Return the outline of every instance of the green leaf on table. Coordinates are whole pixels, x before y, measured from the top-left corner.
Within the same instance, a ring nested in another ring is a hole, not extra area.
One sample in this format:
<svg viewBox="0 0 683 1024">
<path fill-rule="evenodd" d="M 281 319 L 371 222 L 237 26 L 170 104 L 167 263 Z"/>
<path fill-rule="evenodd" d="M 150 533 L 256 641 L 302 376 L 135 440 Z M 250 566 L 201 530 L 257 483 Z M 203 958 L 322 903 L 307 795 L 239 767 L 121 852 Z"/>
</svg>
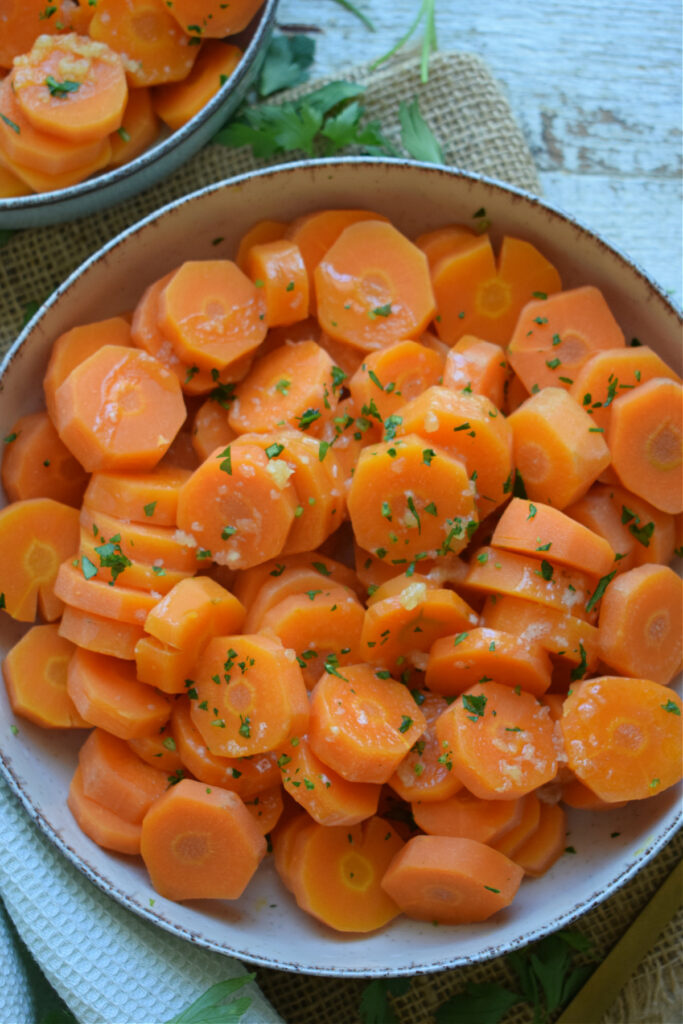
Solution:
<svg viewBox="0 0 683 1024">
<path fill-rule="evenodd" d="M 417 98 L 414 98 L 411 104 L 402 101 L 399 108 L 399 116 L 401 127 L 401 137 L 403 145 L 410 155 L 416 159 L 431 163 L 440 164 L 444 163 L 443 151 L 432 131 L 421 115 Z"/>
<path fill-rule="evenodd" d="M 9 242 L 15 233 L 15 231 L 11 229 L 0 229 L 0 249 L 5 247 Z"/>
<path fill-rule="evenodd" d="M 24 304 L 22 326 L 26 325 L 40 308 L 41 304 L 38 300 L 30 300 Z"/>
<path fill-rule="evenodd" d="M 254 974 L 249 974 L 243 977 L 225 980 L 212 986 L 201 996 L 178 1015 L 165 1024 L 238 1024 L 253 1001 L 248 997 L 243 997 L 225 1002 L 246 984 L 254 978 Z"/>
<path fill-rule="evenodd" d="M 334 0 L 337 4 L 354 15 L 358 19 L 372 32 L 376 31 L 374 24 L 367 15 L 350 0 Z"/>
<path fill-rule="evenodd" d="M 308 79 L 308 71 L 314 59 L 315 51 L 315 41 L 309 36 L 300 34 L 292 36 L 279 35 L 273 36 L 268 46 L 259 77 L 258 92 L 263 99 L 276 92 L 302 84 Z"/>
<path fill-rule="evenodd" d="M 365 86 L 355 83 L 348 82 L 343 80 L 338 80 L 327 84 L 310 93 L 301 101 L 302 105 L 309 106 L 325 116 L 346 101 L 357 98 L 365 92 Z"/>
<path fill-rule="evenodd" d="M 520 995 L 496 983 L 487 982 L 482 984 L 468 983 L 464 991 L 453 996 L 438 1008 L 435 1015 L 435 1024 L 498 1024 L 513 1005 L 520 1002 Z"/>
<path fill-rule="evenodd" d="M 399 996 L 405 994 L 410 988 L 410 978 L 377 978 L 367 984 L 362 993 L 359 1008 L 359 1013 L 362 1024 L 398 1024 L 397 1018 L 392 1007 L 387 998 L 388 994 Z"/>
<path fill-rule="evenodd" d="M 592 945 L 591 941 L 580 933 L 560 931 L 540 941 L 527 952 L 512 952 L 506 958 L 508 964 L 516 974 L 524 1000 L 532 1006 L 534 1011 L 533 1023 L 538 1024 L 546 1020 L 548 1016 L 567 1004 L 578 991 L 595 968 L 594 964 L 575 966 L 573 952 L 586 952 Z"/>
</svg>

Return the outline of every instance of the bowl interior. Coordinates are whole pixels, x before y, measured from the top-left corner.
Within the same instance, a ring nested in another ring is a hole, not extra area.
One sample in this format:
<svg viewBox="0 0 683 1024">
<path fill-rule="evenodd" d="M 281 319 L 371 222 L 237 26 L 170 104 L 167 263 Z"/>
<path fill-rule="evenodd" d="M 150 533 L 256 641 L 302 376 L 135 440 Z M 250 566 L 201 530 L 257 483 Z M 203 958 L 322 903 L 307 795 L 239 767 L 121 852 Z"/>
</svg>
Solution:
<svg viewBox="0 0 683 1024">
<path fill-rule="evenodd" d="M 666 298 L 640 270 L 572 220 L 524 194 L 481 178 L 411 163 L 352 159 L 287 166 L 219 184 L 178 202 L 125 233 L 90 260 L 58 290 L 7 356 L 0 379 L 0 427 L 5 435 L 19 415 L 42 407 L 41 381 L 52 341 L 67 328 L 131 309 L 146 285 L 186 259 L 232 257 L 241 234 L 259 218 L 288 220 L 317 208 L 363 206 L 385 214 L 409 236 L 451 222 L 469 222 L 474 212 L 484 206 L 496 240 L 507 232 L 535 243 L 559 267 L 565 288 L 591 282 L 601 288 L 626 334 L 652 346 L 674 366 L 680 361 L 680 318 Z M 524 883 L 513 906 L 489 923 L 466 927 L 437 927 L 400 918 L 386 929 L 364 938 L 334 934 L 300 911 L 280 885 L 268 858 L 243 897 L 235 903 L 198 901 L 178 905 L 156 896 L 140 863 L 101 850 L 76 827 L 64 800 L 83 734 L 56 735 L 19 720 L 17 737 L 9 731 L 13 718 L 5 700 L 0 701 L 0 757 L 3 770 L 36 822 L 92 880 L 129 908 L 166 928 L 209 948 L 272 967 L 331 975 L 398 974 L 437 970 L 500 954 L 557 929 L 600 901 L 641 867 L 671 836 L 681 821 L 680 786 L 654 798 L 601 814 L 570 812 L 567 842 L 577 853 L 563 857 L 547 875 Z M 0 651 L 4 654 L 23 629 L 4 615 L 0 622 Z"/>
</svg>

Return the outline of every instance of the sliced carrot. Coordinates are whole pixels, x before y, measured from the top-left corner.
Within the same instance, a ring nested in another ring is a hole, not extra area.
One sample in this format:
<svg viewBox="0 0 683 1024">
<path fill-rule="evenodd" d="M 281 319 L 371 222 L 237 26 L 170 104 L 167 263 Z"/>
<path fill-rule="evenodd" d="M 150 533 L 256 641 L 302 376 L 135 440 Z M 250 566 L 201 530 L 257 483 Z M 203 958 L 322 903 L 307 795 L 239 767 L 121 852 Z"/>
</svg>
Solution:
<svg viewBox="0 0 683 1024">
<path fill-rule="evenodd" d="M 47 411 L 54 421 L 55 415 L 55 402 L 54 397 L 57 389 L 74 368 L 104 345 L 128 346 L 132 344 L 130 323 L 123 317 L 119 316 L 73 328 L 58 337 L 51 347 L 49 360 L 43 383 Z"/>
<path fill-rule="evenodd" d="M 278 747 L 290 736 L 305 734 L 309 714 L 308 699 L 301 672 L 293 651 L 287 651 L 277 639 L 263 634 L 214 637 L 198 659 L 194 679 L 197 697 L 192 704 L 192 719 L 211 751 L 223 756 L 236 757 L 262 753 Z"/>
<path fill-rule="evenodd" d="M 90 479 L 84 500 L 94 513 L 103 512 L 108 515 L 144 524 L 163 526 L 176 526 L 177 492 L 190 475 L 189 471 L 172 467 L 162 466 L 149 473 L 132 474 L 109 472 L 94 473 Z"/>
<path fill-rule="evenodd" d="M 425 253 L 431 270 L 443 258 L 454 254 L 468 247 L 476 242 L 477 237 L 474 231 L 463 225 L 447 225 L 422 234 L 415 239 L 415 245 Z"/>
<path fill-rule="evenodd" d="M 453 770 L 470 792 L 483 799 L 498 799 L 513 800 L 537 788 L 554 777 L 557 770 L 556 752 L 553 741 L 553 726 L 548 709 L 529 693 L 493 682 L 477 684 L 458 697 L 437 722 L 437 736 L 445 752 L 449 753 L 453 764 Z"/>
<path fill-rule="evenodd" d="M 624 522 L 622 518 L 622 510 L 614 499 L 614 488 L 604 484 L 594 483 L 580 499 L 565 508 L 566 514 L 606 540 L 615 552 L 615 561 L 613 567 L 619 574 L 631 568 L 636 564 L 636 549 L 638 545 L 634 535 L 628 528 L 628 512 Z M 638 528 L 635 516 L 630 522 Z"/>
<path fill-rule="evenodd" d="M 157 603 L 146 617 L 145 630 L 159 641 L 179 649 L 198 651 L 209 638 L 216 635 L 226 635 L 240 630 L 244 622 L 245 608 L 232 594 L 209 577 L 198 576 L 182 580 Z"/>
<path fill-rule="evenodd" d="M 173 734 L 170 722 L 167 722 L 155 735 L 137 738 L 127 741 L 130 749 L 147 764 L 163 772 L 168 776 L 173 776 L 173 780 L 177 779 L 183 766 Z"/>
<path fill-rule="evenodd" d="M 499 838 L 491 843 L 492 847 L 504 855 L 514 860 L 516 852 L 537 831 L 541 817 L 541 802 L 535 792 L 531 792 L 520 798 L 521 814 L 519 822 Z"/>
<path fill-rule="evenodd" d="M 408 841 L 402 851 L 394 858 L 382 880 L 382 886 L 408 917 L 447 924 L 468 924 L 486 920 L 510 904 L 514 899 L 524 872 L 504 855 L 484 844 L 471 839 L 442 836 L 416 836 Z"/>
<path fill-rule="evenodd" d="M 166 773 L 145 763 L 129 746 L 124 740 L 99 728 L 92 730 L 79 752 L 79 764 L 82 774 L 83 790 L 89 798 L 106 807 L 119 816 L 135 824 L 139 824 L 154 801 L 160 797 L 169 785 Z"/>
<path fill-rule="evenodd" d="M 2 670 L 9 701 L 14 713 L 46 728 L 87 728 L 88 724 L 79 714 L 67 692 L 67 670 L 75 646 L 60 636 L 57 624 L 35 625 L 10 648 L 2 664 Z"/>
<path fill-rule="evenodd" d="M 599 797 L 587 786 L 573 776 L 570 781 L 564 784 L 562 788 L 562 802 L 575 809 L 592 811 L 612 810 L 624 807 L 627 801 L 612 802 L 604 801 Z"/>
<path fill-rule="evenodd" d="M 158 86 L 154 93 L 154 109 L 163 122 L 173 131 L 179 129 L 198 113 L 213 97 L 230 77 L 242 58 L 244 52 L 235 45 L 212 38 L 204 44 L 189 74 L 180 82 Z M 170 7 L 169 11 L 177 16 L 176 7 Z"/>
<path fill-rule="evenodd" d="M 177 269 L 159 296 L 159 326 L 164 335 L 170 339 L 179 358 L 186 364 L 208 370 L 225 368 L 254 351 L 265 337 L 266 331 L 262 298 L 259 291 L 233 262 L 228 260 L 186 261 Z"/>
<path fill-rule="evenodd" d="M 520 686 L 537 697 L 543 694 L 551 684 L 552 665 L 548 655 L 539 644 L 504 631 L 485 627 L 479 627 L 438 639 L 430 649 L 425 681 L 430 690 L 445 696 L 456 696 L 486 678 L 513 687 Z"/>
<path fill-rule="evenodd" d="M 639 565 L 650 563 L 669 563 L 673 557 L 675 548 L 675 521 L 673 516 L 654 507 L 649 502 L 618 485 L 595 484 L 584 497 L 567 509 L 567 513 L 610 541 L 618 555 L 613 566 L 620 573 Z"/>
<path fill-rule="evenodd" d="M 284 788 L 297 803 L 306 810 L 313 820 L 324 826 L 352 826 L 371 817 L 376 814 L 381 788 L 378 784 L 348 781 L 324 763 L 314 754 L 306 737 L 300 737 L 297 743 L 286 743 L 278 759 Z"/>
<path fill-rule="evenodd" d="M 78 0 L 76 5 L 69 5 L 68 10 L 61 13 L 66 16 L 69 28 L 81 35 L 88 35 L 89 26 L 94 14 L 94 6 L 86 2 L 82 3 Z"/>
<path fill-rule="evenodd" d="M 427 724 L 425 718 L 408 690 L 392 679 L 380 678 L 369 665 L 359 664 L 323 674 L 312 693 L 309 741 L 314 752 L 323 762 L 351 781 L 383 783 L 391 777 L 401 761 L 425 730 Z"/>
<path fill-rule="evenodd" d="M 135 87 L 147 86 L 182 80 L 190 73 L 199 50 L 191 42 L 191 37 L 181 30 L 163 0 L 99 0 L 89 27 L 89 33 L 92 39 L 105 43 L 118 53 L 125 53 L 128 59 L 127 74 L 129 83 Z"/>
<path fill-rule="evenodd" d="M 623 394 L 614 401 L 607 437 L 613 467 L 621 483 L 634 493 L 647 500 L 658 509 L 673 514 L 683 512 L 683 394 L 680 382 L 661 378 L 654 378 L 634 390 Z"/>
<path fill-rule="evenodd" d="M 160 798 L 145 816 L 142 826 L 141 853 L 153 885 L 159 894 L 168 899 L 181 900 L 202 898 L 235 899 L 241 895 L 266 853 L 266 843 L 258 826 L 240 798 L 231 791 L 205 785 L 194 780 L 183 779 Z"/>
<path fill-rule="evenodd" d="M 192 572 L 173 569 L 166 569 L 160 564 L 152 564 L 125 558 L 120 551 L 120 543 L 112 539 L 108 541 L 103 537 L 81 528 L 78 562 L 87 566 L 88 562 L 98 569 L 109 569 L 109 575 L 113 577 L 117 570 L 125 566 L 125 586 L 134 589 L 140 589 L 159 597 L 166 593 L 182 579 L 187 578 Z M 104 571 L 103 576 L 106 582 L 111 582 Z"/>
<path fill-rule="evenodd" d="M 416 823 L 427 834 L 467 838 L 491 845 L 520 823 L 522 812 L 522 798 L 514 800 L 481 799 L 471 794 L 466 789 L 462 789 L 447 799 L 434 802 L 414 802 L 411 807 Z"/>
<path fill-rule="evenodd" d="M 276 576 L 268 575 L 251 601 L 243 629 L 244 632 L 255 632 L 260 631 L 264 615 L 283 600 L 293 595 L 307 595 L 313 592 L 313 599 L 321 590 L 340 589 L 338 585 L 332 583 L 328 578 L 330 573 L 326 571 L 323 563 L 318 563 L 318 568 L 310 563 L 285 568 Z M 341 587 L 343 591 L 354 594 L 350 587 Z"/>
<path fill-rule="evenodd" d="M 522 403 L 528 399 L 530 394 L 515 372 L 511 372 L 506 383 L 504 399 L 502 409 L 508 415 L 516 410 Z"/>
<path fill-rule="evenodd" d="M 247 274 L 247 255 L 252 246 L 274 241 L 281 239 L 284 235 L 288 227 L 287 222 L 265 219 L 257 222 L 244 234 L 240 240 L 235 261 L 241 270 Z"/>
<path fill-rule="evenodd" d="M 40 35 L 30 51 L 15 60 L 11 79 L 15 98 L 24 115 L 34 128 L 56 137 L 77 143 L 98 141 L 120 128 L 128 94 L 125 69 L 120 55 L 106 45 L 72 33 L 55 37 Z"/>
<path fill-rule="evenodd" d="M 520 846 L 515 850 L 513 861 L 523 869 L 524 873 L 532 877 L 538 877 L 546 873 L 559 858 L 566 849 L 567 820 L 563 809 L 557 804 L 541 803 L 540 810 L 539 823 L 534 833 Z"/>
<path fill-rule="evenodd" d="M 128 623 L 123 623 L 74 608 L 65 606 L 59 627 L 59 634 L 79 647 L 92 652 L 129 661 L 134 659 L 136 645 L 144 635 L 142 627 Z"/>
<path fill-rule="evenodd" d="M 659 565 L 642 565 L 626 572 L 610 582 L 606 589 L 600 605 L 599 632 L 599 650 L 602 661 L 611 668 L 626 676 L 647 678 L 664 685 L 670 683 L 681 667 L 683 644 L 681 625 L 683 621 L 683 582 L 670 567 Z"/>
<path fill-rule="evenodd" d="M 158 526 L 121 519 L 93 509 L 85 503 L 80 512 L 81 528 L 98 541 L 96 545 L 117 544 L 124 559 L 143 562 L 160 571 L 174 570 L 191 573 L 196 567 L 195 547 L 182 534 L 170 527 Z M 119 553 L 116 549 L 113 554 Z"/>
<path fill-rule="evenodd" d="M 16 174 L 10 168 L 3 165 L 0 160 L 0 198 L 9 199 L 31 194 L 32 189 Z"/>
<path fill-rule="evenodd" d="M 184 693 L 187 688 L 186 682 L 194 667 L 197 655 L 197 650 L 182 650 L 169 646 L 151 636 L 144 636 L 135 646 L 136 675 L 139 681 L 153 685 L 165 693 L 172 694 Z"/>
<path fill-rule="evenodd" d="M 129 739 L 152 734 L 165 724 L 170 715 L 170 702 L 152 687 L 136 680 L 134 664 L 117 658 L 89 651 L 79 647 L 74 653 L 68 668 L 68 692 L 79 712 L 86 721 L 105 730 L 122 739 Z"/>
<path fill-rule="evenodd" d="M 540 501 L 561 509 L 578 500 L 609 464 L 610 452 L 600 431 L 594 427 L 591 418 L 564 390 L 554 387 L 547 387 L 533 395 L 509 416 L 508 423 L 513 433 L 513 459 L 530 499 Z"/>
<path fill-rule="evenodd" d="M 48 173 L 18 162 L 9 157 L 2 149 L 2 143 L 0 139 L 0 164 L 21 180 L 32 192 L 41 193 L 48 193 L 62 190 L 70 187 L 80 182 L 102 170 L 109 164 L 111 155 L 111 145 L 108 138 L 97 144 L 96 154 L 88 160 L 72 170 L 55 173 Z M 64 140 L 60 140 L 60 145 L 64 145 Z"/>
<path fill-rule="evenodd" d="M 532 555 L 548 552 L 546 557 L 554 563 L 592 575 L 603 576 L 613 570 L 615 552 L 604 538 L 573 520 L 570 516 L 546 504 L 530 502 L 519 498 L 513 498 L 504 511 L 495 528 L 491 542 L 492 547 Z"/>
<path fill-rule="evenodd" d="M 14 440 L 5 444 L 2 462 L 2 484 L 9 500 L 14 501 L 32 498 L 50 498 L 68 505 L 80 506 L 88 479 L 87 474 L 60 439 L 46 411 L 41 411 L 21 417 L 13 426 L 9 435 Z"/>
<path fill-rule="evenodd" d="M 393 899 L 384 892 L 380 883 L 390 862 L 403 846 L 403 842 L 390 823 L 378 816 L 360 824 L 351 826 L 324 826 L 313 823 L 308 827 L 299 829 L 293 839 L 292 861 L 290 878 L 294 895 L 301 908 L 337 931 L 365 933 L 378 929 L 398 915 L 399 910 Z"/>
<path fill-rule="evenodd" d="M 383 422 L 428 386 L 439 383 L 443 372 L 443 361 L 439 354 L 416 342 L 402 341 L 368 354 L 348 384 L 353 399 L 358 409 L 364 407 L 377 409 Z"/>
<path fill-rule="evenodd" d="M 233 0 L 228 4 L 213 0 L 174 0 L 170 10 L 180 27 L 194 37 L 212 39 L 235 34 L 242 31 L 249 23 L 263 4 L 264 0 Z"/>
<path fill-rule="evenodd" d="M 245 802 L 245 806 L 254 819 L 261 833 L 265 836 L 275 828 L 283 812 L 283 806 L 282 788 L 279 784 L 274 787 L 263 791 Z"/>
<path fill-rule="evenodd" d="M 363 448 L 353 478 L 348 497 L 348 507 L 355 536 L 361 547 L 394 564 L 405 565 L 413 558 L 461 551 L 468 542 L 473 525 L 477 521 L 473 491 L 464 464 L 440 448 L 436 448 L 420 436 L 413 434 Z"/>
<path fill-rule="evenodd" d="M 486 396 L 499 410 L 503 407 L 503 403 L 508 374 L 508 365 L 504 350 L 500 346 L 471 335 L 463 335 L 448 353 L 443 373 L 443 386 L 457 391 L 462 390 Z"/>
<path fill-rule="evenodd" d="M 311 826 L 312 822 L 308 812 L 299 812 L 280 820 L 272 836 L 272 842 L 275 868 L 278 875 L 285 886 L 291 893 L 292 889 L 292 872 L 294 865 L 293 861 L 295 840 L 300 831 Z"/>
<path fill-rule="evenodd" d="M 321 431 L 321 440 L 325 443 L 320 451 L 326 452 L 326 445 L 334 446 L 334 456 L 339 468 L 340 477 L 346 493 L 348 493 L 362 447 L 376 439 L 378 432 L 374 428 L 373 423 L 364 416 L 359 415 L 359 410 L 351 397 L 340 400 L 331 420 L 326 421 Z"/>
<path fill-rule="evenodd" d="M 482 627 L 501 630 L 514 635 L 523 643 L 537 643 L 541 648 L 574 666 L 582 675 L 593 670 L 598 662 L 598 629 L 584 620 L 551 607 L 518 597 L 491 595 L 485 603 L 481 616 Z"/>
<path fill-rule="evenodd" d="M 246 255 L 246 273 L 258 288 L 262 290 L 265 303 L 265 319 L 268 327 L 289 325 L 307 319 L 309 311 L 309 280 L 300 250 L 296 244 L 285 238 L 253 245 Z"/>
<path fill-rule="evenodd" d="M 313 320 L 318 330 L 317 337 L 309 331 L 308 337 L 313 337 L 318 343 L 330 356 L 337 367 L 349 378 L 357 371 L 363 360 L 363 352 L 347 343 L 331 337 L 326 333 L 320 330 L 317 320 Z"/>
<path fill-rule="evenodd" d="M 234 583 L 233 592 L 250 612 L 263 585 L 278 578 L 288 570 L 302 568 L 311 569 L 325 578 L 329 585 L 334 584 L 354 590 L 359 596 L 364 596 L 363 590 L 353 570 L 329 557 L 318 552 L 312 551 L 306 553 L 292 554 L 266 562 L 245 571 L 238 572 Z"/>
<path fill-rule="evenodd" d="M 218 447 L 224 448 L 234 440 L 236 435 L 229 424 L 227 409 L 213 398 L 207 398 L 196 412 L 192 425 L 192 445 L 200 461 L 204 461 Z"/>
<path fill-rule="evenodd" d="M 140 853 L 141 825 L 131 823 L 113 812 L 108 808 L 89 798 L 84 792 L 81 769 L 77 766 L 68 791 L 67 804 L 76 821 L 83 832 L 101 847 L 125 854 L 135 855 Z"/>
<path fill-rule="evenodd" d="M 111 151 L 110 164 L 115 167 L 122 166 L 142 153 L 155 141 L 159 133 L 159 122 L 155 112 L 150 90 L 144 87 L 129 89 L 127 102 L 122 117 L 120 126 L 110 135 Z"/>
<path fill-rule="evenodd" d="M 35 620 L 37 607 L 48 621 L 58 618 L 63 608 L 62 602 L 54 595 L 54 585 L 61 562 L 68 557 L 73 557 L 78 547 L 78 512 L 73 508 L 49 498 L 34 498 L 12 503 L 0 511 L 0 584 L 1 604 L 10 616 L 21 621 L 31 622 Z"/>
<path fill-rule="evenodd" d="M 197 554 L 233 568 L 246 568 L 275 557 L 282 551 L 298 505 L 296 492 L 289 478 L 289 468 L 274 467 L 262 447 L 251 443 L 241 443 L 237 440 L 223 450 L 218 449 L 196 470 L 180 491 L 178 503 L 178 527 L 198 545 Z"/>
<path fill-rule="evenodd" d="M 413 695 L 427 722 L 426 730 L 399 764 L 396 770 L 389 780 L 389 785 L 395 793 L 407 802 L 421 801 L 426 802 L 445 800 L 461 789 L 462 784 L 447 763 L 447 758 L 441 758 L 442 751 L 436 737 L 435 722 L 448 705 L 445 699 L 437 694 L 424 691 L 414 690 Z"/>
<path fill-rule="evenodd" d="M 54 588 L 55 595 L 71 607 L 122 622 L 144 626 L 147 617 L 157 603 L 158 598 L 142 590 L 130 588 L 121 583 L 109 581 L 97 575 L 98 569 L 87 561 L 73 564 L 74 559 L 68 559 L 60 565 Z"/>
<path fill-rule="evenodd" d="M 597 796 L 608 802 L 643 799 L 660 793 L 680 780 L 682 759 L 681 701 L 670 689 L 648 679 L 603 676 L 575 685 L 565 702 L 561 726 L 569 767 Z"/>
<path fill-rule="evenodd" d="M 42 34 L 52 34 L 60 31 L 60 12 L 56 5 L 46 6 L 42 0 L 23 0 L 19 5 L 3 3 L 2 16 L 2 32 L 0 40 L 0 68 L 12 69 L 14 57 L 26 52 L 30 49 L 37 37 Z"/>
</svg>

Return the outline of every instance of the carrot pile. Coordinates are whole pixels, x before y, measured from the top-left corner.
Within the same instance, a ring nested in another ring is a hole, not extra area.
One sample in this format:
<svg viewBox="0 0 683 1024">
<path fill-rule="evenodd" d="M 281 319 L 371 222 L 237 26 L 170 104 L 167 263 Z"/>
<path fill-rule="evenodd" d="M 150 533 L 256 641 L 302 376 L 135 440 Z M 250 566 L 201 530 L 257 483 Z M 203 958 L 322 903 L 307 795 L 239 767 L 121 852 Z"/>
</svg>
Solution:
<svg viewBox="0 0 683 1024">
<path fill-rule="evenodd" d="M 19 4 L 0 2 L 0 76 L 0 199 L 67 188 L 100 171 L 119 166 L 135 158 L 156 141 L 162 125 L 176 132 L 200 111 L 234 72 L 243 54 L 228 38 L 245 29 L 264 0 L 168 2 L 164 0 L 65 0 L 54 4 L 32 1 Z"/>
<path fill-rule="evenodd" d="M 451 924 L 483 921 L 510 905 L 522 880 L 548 871 L 568 846 L 565 807 L 600 812 L 659 795 L 681 779 L 681 701 L 669 685 L 681 666 L 682 582 L 668 564 L 681 543 L 681 381 L 650 348 L 629 347 L 601 292 L 589 286 L 563 291 L 557 270 L 528 242 L 506 237 L 497 256 L 488 237 L 454 224 L 411 240 L 369 210 L 322 210 L 287 223 L 261 221 L 242 239 L 236 260 L 189 261 L 148 286 L 132 313 L 73 328 L 55 340 L 44 378 L 46 409 L 8 425 L 1 478 L 10 503 L 0 513 L 0 605 L 8 615 L 30 626 L 2 664 L 13 712 L 45 728 L 89 728 L 67 800 L 85 835 L 107 849 L 143 857 L 156 891 L 172 900 L 239 898 L 266 854 L 269 835 L 278 874 L 302 909 L 335 930 L 364 934 L 399 915 Z"/>
</svg>

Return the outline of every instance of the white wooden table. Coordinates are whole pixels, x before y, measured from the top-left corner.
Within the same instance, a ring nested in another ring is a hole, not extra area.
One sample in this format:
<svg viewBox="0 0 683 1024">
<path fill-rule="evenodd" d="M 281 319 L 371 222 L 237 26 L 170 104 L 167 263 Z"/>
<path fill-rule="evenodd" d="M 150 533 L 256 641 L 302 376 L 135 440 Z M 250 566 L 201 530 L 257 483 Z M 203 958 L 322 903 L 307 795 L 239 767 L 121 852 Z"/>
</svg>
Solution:
<svg viewBox="0 0 683 1024">
<path fill-rule="evenodd" d="M 681 4 L 677 0 L 548 0 L 435 0 L 439 49 L 473 52 L 484 58 L 506 93 L 536 161 L 545 199 L 570 213 L 635 259 L 680 305 L 682 293 L 681 180 Z M 280 0 L 278 23 L 319 27 L 314 74 L 343 73 L 344 67 L 385 53 L 412 22 L 418 8 L 419 0 L 356 0 L 357 5 L 373 20 L 377 30 L 374 34 L 332 0 Z"/>
</svg>

